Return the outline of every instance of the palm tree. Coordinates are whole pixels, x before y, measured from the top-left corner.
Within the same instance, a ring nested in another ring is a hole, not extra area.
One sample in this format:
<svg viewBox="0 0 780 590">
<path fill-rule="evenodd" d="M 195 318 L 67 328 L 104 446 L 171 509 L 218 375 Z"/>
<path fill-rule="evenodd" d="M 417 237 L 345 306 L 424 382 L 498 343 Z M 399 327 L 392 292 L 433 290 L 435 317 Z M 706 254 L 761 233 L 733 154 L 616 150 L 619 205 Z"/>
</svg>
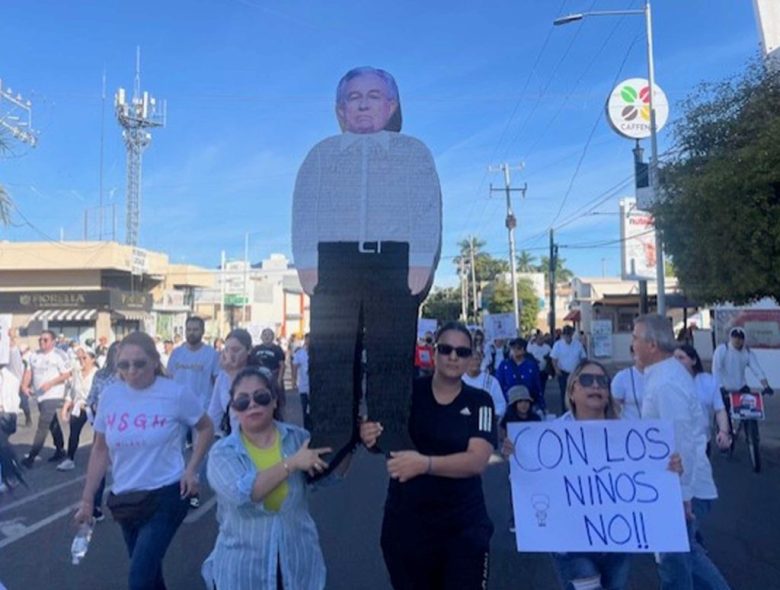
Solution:
<svg viewBox="0 0 780 590">
<path fill-rule="evenodd" d="M 557 257 L 557 262 L 555 271 L 556 281 L 558 283 L 564 283 L 570 281 L 574 275 L 572 271 L 565 266 L 565 258 Z M 549 270 L 550 264 L 549 257 L 545 256 L 541 256 L 540 263 L 536 268 L 539 272 L 543 272 L 545 275 L 545 282 L 549 283 Z"/>
<path fill-rule="evenodd" d="M 538 270 L 535 264 L 536 257 L 532 254 L 526 250 L 522 250 L 518 256 L 517 254 L 517 270 L 524 273 L 535 272 Z"/>
</svg>

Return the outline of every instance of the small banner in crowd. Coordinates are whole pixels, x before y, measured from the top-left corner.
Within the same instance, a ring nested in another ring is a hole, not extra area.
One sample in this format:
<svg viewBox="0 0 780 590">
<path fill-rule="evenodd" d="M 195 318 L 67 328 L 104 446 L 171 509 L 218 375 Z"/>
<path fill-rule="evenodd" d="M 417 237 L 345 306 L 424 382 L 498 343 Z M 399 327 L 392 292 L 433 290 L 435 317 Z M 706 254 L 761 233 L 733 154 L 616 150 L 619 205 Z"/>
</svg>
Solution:
<svg viewBox="0 0 780 590">
<path fill-rule="evenodd" d="M 515 446 L 515 453 L 510 459 L 510 473 L 518 552 L 688 552 L 689 548 L 679 476 L 668 470 L 669 459 L 674 447 L 674 437 L 671 423 L 654 420 L 635 421 L 627 420 L 582 421 L 571 420 L 540 423 L 510 423 L 508 433 Z"/>
<path fill-rule="evenodd" d="M 509 340 L 518 336 L 518 331 L 515 321 L 515 317 L 513 313 L 503 313 L 501 314 L 485 314 L 483 320 L 485 339 L 487 343 L 492 343 L 497 339 Z"/>
</svg>

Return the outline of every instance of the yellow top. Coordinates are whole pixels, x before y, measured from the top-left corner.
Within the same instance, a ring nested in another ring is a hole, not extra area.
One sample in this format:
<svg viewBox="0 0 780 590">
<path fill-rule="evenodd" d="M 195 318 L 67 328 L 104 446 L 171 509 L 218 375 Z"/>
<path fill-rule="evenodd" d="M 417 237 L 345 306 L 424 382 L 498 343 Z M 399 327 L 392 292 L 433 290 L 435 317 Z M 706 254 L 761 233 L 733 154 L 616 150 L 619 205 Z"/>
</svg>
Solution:
<svg viewBox="0 0 780 590">
<path fill-rule="evenodd" d="M 262 448 L 255 446 L 242 432 L 241 437 L 242 441 L 250 457 L 258 470 L 259 471 L 267 470 L 277 464 L 282 462 L 281 443 L 279 432 L 277 430 L 273 444 L 267 448 Z M 285 480 L 280 484 L 265 497 L 263 502 L 266 509 L 271 511 L 278 512 L 287 496 L 289 491 L 289 486 L 287 480 Z"/>
</svg>

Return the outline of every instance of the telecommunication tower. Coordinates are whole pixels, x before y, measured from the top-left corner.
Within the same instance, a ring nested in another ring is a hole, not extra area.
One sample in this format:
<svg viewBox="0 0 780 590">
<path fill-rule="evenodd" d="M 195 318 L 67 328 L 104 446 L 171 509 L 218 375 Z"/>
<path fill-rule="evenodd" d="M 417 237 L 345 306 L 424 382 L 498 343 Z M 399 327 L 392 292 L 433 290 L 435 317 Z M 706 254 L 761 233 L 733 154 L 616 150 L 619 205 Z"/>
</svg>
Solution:
<svg viewBox="0 0 780 590">
<path fill-rule="evenodd" d="M 37 134 L 32 127 L 32 106 L 30 100 L 26 100 L 19 94 L 14 94 L 13 90 L 9 87 L 4 87 L 0 78 L 0 131 L 4 130 L 10 133 L 16 139 L 33 147 L 37 144 Z"/>
<path fill-rule="evenodd" d="M 164 100 L 159 110 L 156 100 L 147 91 L 142 92 L 140 82 L 140 48 L 137 48 L 136 70 L 132 100 L 127 102 L 125 89 L 120 87 L 115 96 L 115 108 L 118 121 L 123 128 L 123 137 L 127 151 L 126 223 L 126 244 L 137 246 L 140 227 L 142 163 L 142 153 L 151 141 L 150 128 L 164 127 L 166 116 L 166 104 Z"/>
</svg>

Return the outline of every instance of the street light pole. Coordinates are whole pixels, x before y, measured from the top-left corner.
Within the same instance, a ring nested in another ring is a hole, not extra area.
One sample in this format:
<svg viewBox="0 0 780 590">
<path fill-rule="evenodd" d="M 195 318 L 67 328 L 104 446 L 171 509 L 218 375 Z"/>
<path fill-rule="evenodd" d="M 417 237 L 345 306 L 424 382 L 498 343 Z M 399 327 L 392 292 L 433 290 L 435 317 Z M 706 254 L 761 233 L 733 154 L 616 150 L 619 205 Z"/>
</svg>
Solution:
<svg viewBox="0 0 780 590">
<path fill-rule="evenodd" d="M 655 75 L 654 67 L 653 48 L 652 16 L 650 0 L 645 0 L 644 9 L 599 11 L 572 14 L 557 18 L 553 21 L 553 25 L 563 25 L 582 20 L 586 17 L 599 16 L 643 15 L 645 19 L 647 43 L 647 51 L 649 94 L 651 156 L 649 167 L 649 182 L 654 198 L 658 195 L 657 172 L 658 159 L 656 114 L 654 103 Z M 656 269 L 657 291 L 657 311 L 661 316 L 666 315 L 665 282 L 662 233 L 656 227 Z"/>
</svg>

